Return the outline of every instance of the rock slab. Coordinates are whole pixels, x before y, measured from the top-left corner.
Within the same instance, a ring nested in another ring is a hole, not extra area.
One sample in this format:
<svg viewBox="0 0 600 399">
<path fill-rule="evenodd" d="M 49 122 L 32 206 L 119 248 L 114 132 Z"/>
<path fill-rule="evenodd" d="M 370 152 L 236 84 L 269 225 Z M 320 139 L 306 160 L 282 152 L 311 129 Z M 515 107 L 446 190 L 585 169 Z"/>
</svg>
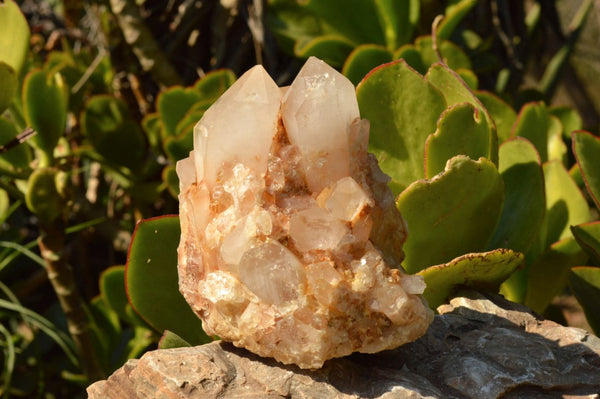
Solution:
<svg viewBox="0 0 600 399">
<path fill-rule="evenodd" d="M 312 371 L 283 365 L 271 359 L 264 359 L 224 342 L 215 342 L 198 347 L 150 351 L 138 360 L 130 360 L 106 380 L 98 382 L 87 388 L 89 398 L 221 398 L 233 397 L 254 398 L 532 398 L 600 398 L 600 339 L 580 329 L 570 328 L 539 318 L 527 309 L 496 296 L 469 293 L 441 306 L 426 335 L 414 342 L 394 350 L 372 355 L 357 354 L 326 362 L 323 368 Z"/>
</svg>

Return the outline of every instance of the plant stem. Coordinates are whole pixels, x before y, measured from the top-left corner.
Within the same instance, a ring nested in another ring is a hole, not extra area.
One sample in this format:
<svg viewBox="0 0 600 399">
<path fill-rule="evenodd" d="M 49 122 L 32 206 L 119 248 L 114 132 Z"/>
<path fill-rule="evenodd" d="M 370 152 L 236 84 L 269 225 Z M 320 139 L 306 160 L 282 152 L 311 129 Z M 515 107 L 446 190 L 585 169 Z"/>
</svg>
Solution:
<svg viewBox="0 0 600 399">
<path fill-rule="evenodd" d="M 98 363 L 92 343 L 88 319 L 82 299 L 77 289 L 72 268 L 66 261 L 64 254 L 65 234 L 63 223 L 59 220 L 48 225 L 42 224 L 40 228 L 41 234 L 38 241 L 42 257 L 45 262 L 48 276 L 65 314 L 69 330 L 77 349 L 81 363 L 81 368 L 91 383 L 105 377 Z"/>
</svg>

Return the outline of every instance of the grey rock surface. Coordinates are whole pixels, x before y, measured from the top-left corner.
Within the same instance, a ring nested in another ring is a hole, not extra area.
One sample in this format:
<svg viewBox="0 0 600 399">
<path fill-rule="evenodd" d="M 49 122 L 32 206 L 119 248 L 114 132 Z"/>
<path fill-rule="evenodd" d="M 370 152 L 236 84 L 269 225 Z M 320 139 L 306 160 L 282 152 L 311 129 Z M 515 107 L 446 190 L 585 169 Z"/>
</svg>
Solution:
<svg viewBox="0 0 600 399">
<path fill-rule="evenodd" d="M 438 309 L 439 313 L 425 336 L 398 349 L 373 355 L 359 354 L 328 361 L 322 369 L 311 371 L 283 365 L 271 359 L 264 359 L 224 342 L 215 342 L 202 346 L 148 352 L 140 360 L 130 360 L 106 380 L 88 386 L 88 398 L 356 398 L 600 398 L 600 339 L 582 330 L 562 326 L 534 315 L 526 308 L 506 301 L 499 297 L 471 293 L 467 296 L 458 297 Z"/>
</svg>

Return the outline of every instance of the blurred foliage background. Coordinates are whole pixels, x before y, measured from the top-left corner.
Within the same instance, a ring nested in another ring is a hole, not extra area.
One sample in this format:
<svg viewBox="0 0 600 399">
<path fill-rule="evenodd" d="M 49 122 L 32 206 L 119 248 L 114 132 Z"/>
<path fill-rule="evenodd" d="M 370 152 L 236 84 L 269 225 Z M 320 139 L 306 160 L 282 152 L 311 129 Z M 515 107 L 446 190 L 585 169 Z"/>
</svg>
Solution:
<svg viewBox="0 0 600 399">
<path fill-rule="evenodd" d="M 546 281 L 522 282 L 532 289 L 551 293 L 528 303 L 548 317 L 598 331 L 600 279 L 597 272 L 600 235 L 594 189 L 584 183 L 597 177 L 600 148 L 587 154 L 583 149 L 596 148 L 600 124 L 600 3 L 589 0 L 479 0 L 220 0 L 170 0 L 24 1 L 0 0 L 0 283 L 0 330 L 1 356 L 0 394 L 6 397 L 67 398 L 85 397 L 84 389 L 90 382 L 107 376 L 127 360 L 152 349 L 207 341 L 193 315 L 164 320 L 165 314 L 186 305 L 169 295 L 161 299 L 162 315 L 135 313 L 127 298 L 125 264 L 137 221 L 178 212 L 175 163 L 191 150 L 193 126 L 211 104 L 247 69 L 260 62 L 280 86 L 291 82 L 307 57 L 315 54 L 343 72 L 357 85 L 372 68 L 399 58 L 423 75 L 441 58 L 472 88 L 494 119 L 501 142 L 515 135 L 535 139 L 518 130 L 530 131 L 540 124 L 559 120 L 559 140 L 544 131 L 544 147 L 558 154 L 590 216 L 561 221 L 560 230 L 574 224 L 582 226 L 568 242 L 549 240 L 528 257 L 560 259 L 563 278 L 549 289 Z M 179 233 L 176 220 L 158 218 L 164 242 L 176 242 Z M 143 258 L 151 244 L 132 246 L 132 259 Z M 589 324 L 583 319 L 580 305 L 572 298 L 573 289 L 585 293 L 577 299 L 585 306 Z M 171 246 L 151 256 L 172 261 Z M 143 289 L 128 285 L 129 294 L 148 300 Z M 446 17 L 436 23 L 437 53 L 432 40 L 432 26 L 438 14 Z M 505 287 L 504 293 L 528 304 L 524 291 L 516 294 Z M 158 225 L 140 225 L 135 235 L 142 237 Z M 572 278 L 568 285 L 570 267 L 590 265 Z M 369 98 L 369 81 L 363 81 L 363 101 Z M 441 261 L 461 265 L 471 260 L 449 258 Z M 571 132 L 581 128 L 593 133 L 571 137 Z M 546 175 L 565 177 L 544 167 Z M 404 188 L 399 184 L 393 189 L 399 195 Z M 551 303 L 554 293 L 565 294 Z M 579 152 L 568 150 L 579 143 Z"/>
</svg>

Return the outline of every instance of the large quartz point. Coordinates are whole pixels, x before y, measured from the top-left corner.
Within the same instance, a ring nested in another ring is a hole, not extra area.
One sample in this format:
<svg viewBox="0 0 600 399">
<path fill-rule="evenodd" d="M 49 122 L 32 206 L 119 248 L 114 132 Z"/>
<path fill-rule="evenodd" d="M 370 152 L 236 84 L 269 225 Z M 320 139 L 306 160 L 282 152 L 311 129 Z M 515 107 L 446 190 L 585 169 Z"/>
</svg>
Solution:
<svg viewBox="0 0 600 399">
<path fill-rule="evenodd" d="M 421 296 L 425 287 L 422 277 L 405 274 L 401 267 L 403 255 L 401 247 L 406 238 L 406 228 L 387 185 L 388 177 L 381 172 L 374 157 L 367 153 L 369 122 L 360 118 L 353 85 L 344 77 L 319 59 L 310 58 L 288 90 L 279 89 L 261 66 L 255 67 L 242 76 L 205 114 L 194 129 L 194 152 L 176 165 L 180 181 L 180 216 L 182 233 L 179 248 L 179 283 L 182 294 L 203 322 L 205 331 L 253 352 L 305 368 L 318 368 L 328 359 L 347 355 L 355 351 L 372 353 L 397 347 L 423 335 L 434 316 Z"/>
</svg>

